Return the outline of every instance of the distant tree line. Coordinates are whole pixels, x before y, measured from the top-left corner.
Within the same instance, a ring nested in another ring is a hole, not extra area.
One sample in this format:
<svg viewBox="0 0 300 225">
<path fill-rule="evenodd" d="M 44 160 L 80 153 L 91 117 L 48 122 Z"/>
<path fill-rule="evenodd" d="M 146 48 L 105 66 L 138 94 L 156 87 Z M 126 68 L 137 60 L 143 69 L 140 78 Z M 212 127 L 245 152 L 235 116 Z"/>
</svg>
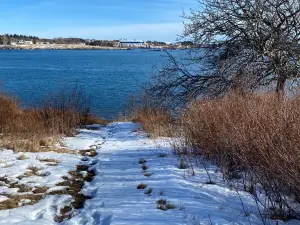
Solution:
<svg viewBox="0 0 300 225">
<path fill-rule="evenodd" d="M 93 40 L 95 41 L 91 41 L 88 43 L 86 44 L 93 46 L 105 46 L 112 47 L 117 44 L 118 41 L 101 40 L 100 40 Z"/>
<path fill-rule="evenodd" d="M 10 42 L 14 42 L 22 40 L 27 41 L 33 41 L 33 42 L 39 39 L 38 37 L 34 36 L 30 36 L 14 34 L 2 34 L 4 35 L 0 35 L 0 44 L 9 45 L 12 43 Z"/>
<path fill-rule="evenodd" d="M 73 37 L 68 38 L 64 38 L 58 37 L 60 38 L 55 38 L 52 40 L 49 41 L 56 44 L 85 44 L 86 42 L 86 40 L 79 38 L 71 38 Z"/>
<path fill-rule="evenodd" d="M 150 45 L 159 46 L 164 46 L 167 44 L 165 42 L 153 41 L 147 41 L 146 43 Z"/>
<path fill-rule="evenodd" d="M 87 41 L 83 39 L 79 38 L 72 38 L 74 37 L 66 38 L 62 38 L 60 37 L 52 39 L 42 38 L 40 38 L 36 36 L 32 36 L 13 34 L 2 34 L 4 35 L 0 35 L 0 44 L 9 45 L 13 42 L 24 41 L 33 41 L 34 44 L 38 42 L 45 42 L 57 44 L 77 44 L 81 43 L 85 44 Z"/>
<path fill-rule="evenodd" d="M 188 46 L 191 47 L 196 45 L 191 41 L 182 41 L 181 44 L 183 46 Z"/>
<path fill-rule="evenodd" d="M 92 46 L 100 46 L 111 47 L 116 46 L 119 41 L 120 40 L 91 40 L 79 38 L 72 37 L 66 38 L 59 37 L 51 39 L 47 38 L 40 38 L 36 36 L 27 35 L 11 34 L 0 34 L 0 45 L 9 45 L 13 42 L 24 41 L 32 41 L 34 45 L 35 44 L 39 42 L 45 43 L 56 44 L 84 44 Z M 164 42 L 156 41 L 147 41 L 146 43 L 150 45 L 157 46 L 164 46 L 168 45 Z M 184 46 L 191 46 L 194 44 L 193 43 L 189 41 L 185 41 L 180 43 Z"/>
</svg>

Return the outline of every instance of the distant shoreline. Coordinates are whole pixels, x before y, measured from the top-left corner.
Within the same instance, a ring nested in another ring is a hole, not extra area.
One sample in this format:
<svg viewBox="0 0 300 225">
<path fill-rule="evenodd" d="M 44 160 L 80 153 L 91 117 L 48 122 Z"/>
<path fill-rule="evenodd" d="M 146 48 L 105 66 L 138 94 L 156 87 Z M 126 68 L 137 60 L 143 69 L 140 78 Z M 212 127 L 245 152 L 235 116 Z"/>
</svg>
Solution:
<svg viewBox="0 0 300 225">
<path fill-rule="evenodd" d="M 107 47 L 99 46 L 79 45 L 74 45 L 60 44 L 62 45 L 54 44 L 53 44 L 45 46 L 43 45 L 22 45 L 18 46 L 6 45 L 0 45 L 0 50 L 126 50 L 143 49 L 153 51 L 175 50 L 185 50 L 182 48 L 178 48 L 174 49 L 168 48 L 134 48 L 114 47 Z"/>
<path fill-rule="evenodd" d="M 3 50 L 128 50 L 141 49 L 153 51 L 177 50 L 183 50 L 187 48 L 164 48 L 160 47 L 156 48 L 148 48 L 130 47 L 132 48 L 126 47 L 119 47 L 99 46 L 81 45 L 77 44 L 51 44 L 47 45 L 0 45 L 0 51 Z"/>
<path fill-rule="evenodd" d="M 93 46 L 85 45 L 77 45 L 57 44 L 52 44 L 50 45 L 21 45 L 17 46 L 7 45 L 0 45 L 0 50 L 129 50 L 128 48 L 114 47 Z"/>
</svg>

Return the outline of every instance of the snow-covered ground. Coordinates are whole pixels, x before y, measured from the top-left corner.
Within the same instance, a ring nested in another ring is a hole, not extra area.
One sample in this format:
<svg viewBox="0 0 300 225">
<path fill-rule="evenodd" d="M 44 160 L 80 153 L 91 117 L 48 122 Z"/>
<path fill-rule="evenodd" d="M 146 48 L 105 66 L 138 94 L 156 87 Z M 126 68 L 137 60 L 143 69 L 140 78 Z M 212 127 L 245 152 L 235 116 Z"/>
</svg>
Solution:
<svg viewBox="0 0 300 225">
<path fill-rule="evenodd" d="M 204 169 L 200 168 L 195 169 L 195 176 L 192 175 L 189 169 L 179 169 L 179 157 L 173 154 L 169 139 L 149 139 L 136 123 L 114 123 L 106 127 L 97 126 L 98 130 L 92 129 L 83 129 L 78 136 L 64 139 L 64 144 L 69 148 L 75 150 L 87 149 L 92 147 L 97 149 L 98 155 L 89 161 L 90 169 L 95 171 L 96 175 L 92 182 L 85 184 L 82 192 L 92 198 L 85 202 L 84 208 L 76 211 L 72 218 L 61 223 L 65 225 L 150 225 L 171 224 L 169 225 L 184 224 L 188 225 L 211 224 L 262 224 L 255 203 L 250 195 L 245 192 L 239 192 L 240 196 L 222 180 L 222 175 L 212 166 L 209 172 L 215 184 L 207 184 L 208 178 Z M 20 155 L 4 149 L 0 154 L 1 163 L 0 177 L 6 177 L 31 187 L 44 186 L 54 189 L 56 183 L 61 181 L 61 177 L 67 175 L 69 170 L 74 170 L 81 161 L 82 156 L 74 154 L 50 153 L 28 153 L 25 160 L 19 160 Z M 25 206 L 15 209 L 0 211 L 0 224 L 10 225 L 15 224 L 45 225 L 56 224 L 53 218 L 60 213 L 60 209 L 69 204 L 72 200 L 71 196 L 65 195 L 50 195 L 32 206 Z M 11 190 L 3 184 L 0 188 L 0 205 L 7 197 L 3 193 L 10 193 L 17 194 L 17 190 Z M 36 175 L 20 179 L 16 178 L 34 166 L 40 168 Z M 41 158 L 49 158 L 56 159 L 59 163 L 55 166 L 47 165 Z M 147 185 L 146 189 L 136 189 L 139 184 Z M 300 224 L 298 221 L 291 221 L 287 224 Z M 40 172 L 45 176 L 39 176 Z M 161 209 L 171 208 L 165 211 Z M 271 225 L 276 223 L 272 220 Z M 244 205 L 243 210 L 241 199 Z M 158 204 L 159 199 L 162 204 Z"/>
</svg>

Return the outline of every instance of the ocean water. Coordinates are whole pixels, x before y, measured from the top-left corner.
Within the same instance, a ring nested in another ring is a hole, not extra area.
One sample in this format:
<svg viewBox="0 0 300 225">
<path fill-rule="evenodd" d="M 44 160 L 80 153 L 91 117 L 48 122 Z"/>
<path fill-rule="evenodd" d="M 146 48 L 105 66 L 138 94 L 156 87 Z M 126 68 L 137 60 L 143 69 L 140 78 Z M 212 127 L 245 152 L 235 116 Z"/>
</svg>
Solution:
<svg viewBox="0 0 300 225">
<path fill-rule="evenodd" d="M 146 50 L 139 50 L 123 51 L 115 50 L 111 51 L 107 50 L 23 50 L 4 50 L 0 52 L 0 89 L 5 92 L 18 98 L 24 107 L 40 106 L 52 93 L 56 93 L 64 89 L 69 89 L 78 86 L 84 90 L 86 94 L 90 94 L 92 101 L 92 113 L 99 116 L 109 119 L 113 118 L 124 112 L 128 104 L 130 97 L 139 95 L 142 91 L 142 86 L 149 82 L 152 74 L 167 61 L 166 53 Z"/>
</svg>

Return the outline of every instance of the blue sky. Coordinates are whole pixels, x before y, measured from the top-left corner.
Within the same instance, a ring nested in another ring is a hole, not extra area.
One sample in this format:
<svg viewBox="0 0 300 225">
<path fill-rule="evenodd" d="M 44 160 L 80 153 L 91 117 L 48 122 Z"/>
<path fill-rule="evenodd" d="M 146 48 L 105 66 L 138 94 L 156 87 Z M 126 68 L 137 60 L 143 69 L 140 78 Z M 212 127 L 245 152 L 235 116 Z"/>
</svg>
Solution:
<svg viewBox="0 0 300 225">
<path fill-rule="evenodd" d="M 33 35 L 50 38 L 57 37 L 76 37 L 102 39 L 134 39 L 151 40 L 172 41 L 176 40 L 177 35 L 181 34 L 183 28 L 181 15 L 183 8 L 186 12 L 191 8 L 197 7 L 197 0 L 96 0 L 0 0 L 0 33 L 12 33 Z"/>
</svg>

